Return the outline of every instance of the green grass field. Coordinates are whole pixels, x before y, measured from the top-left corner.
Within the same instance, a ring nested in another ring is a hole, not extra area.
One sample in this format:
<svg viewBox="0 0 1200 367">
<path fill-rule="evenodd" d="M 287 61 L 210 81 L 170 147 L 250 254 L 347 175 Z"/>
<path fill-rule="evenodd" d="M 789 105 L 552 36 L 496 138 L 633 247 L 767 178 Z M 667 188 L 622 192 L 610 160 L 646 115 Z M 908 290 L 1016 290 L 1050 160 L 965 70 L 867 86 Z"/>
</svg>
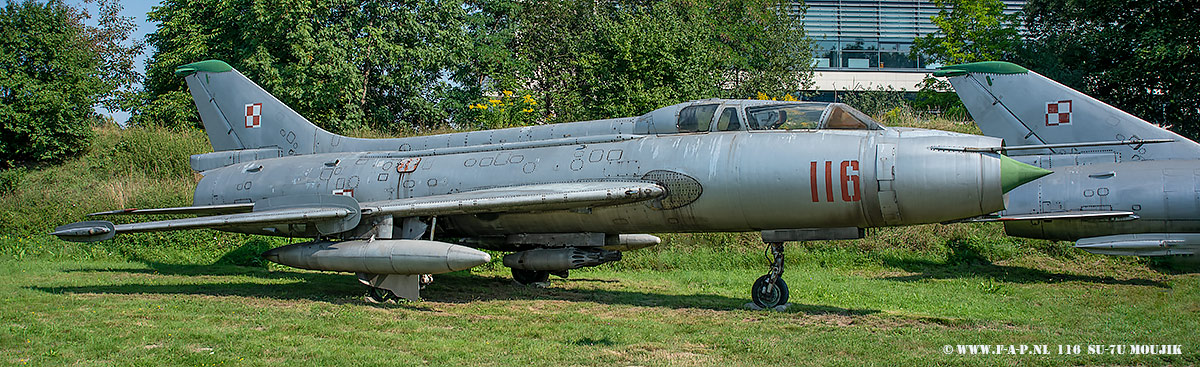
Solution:
<svg viewBox="0 0 1200 367">
<path fill-rule="evenodd" d="M 231 365 L 646 365 L 1200 365 L 1200 277 L 1190 259 L 1169 262 L 1093 255 L 1072 249 L 1069 244 L 1006 237 L 996 224 L 931 225 L 870 230 L 865 240 L 788 244 L 787 280 L 793 305 L 784 312 L 746 310 L 749 284 L 767 268 L 756 234 L 673 234 L 659 246 L 628 253 L 621 262 L 572 273 L 569 279 L 553 278 L 549 289 L 515 286 L 498 261 L 464 272 L 437 276 L 418 302 L 376 305 L 362 302 L 363 288 L 352 275 L 298 270 L 262 262 L 255 254 L 290 240 L 202 231 L 132 235 L 97 244 L 64 243 L 44 234 L 53 226 L 79 220 L 84 213 L 127 206 L 150 207 L 188 204 L 194 179 L 185 156 L 208 149 L 201 132 L 101 129 L 90 153 L 64 164 L 3 173 L 0 199 L 0 363 L 18 365 Z M 1047 345 L 1049 355 L 968 355 L 943 353 L 944 345 Z M 1183 355 L 1088 354 L 1088 345 L 1180 344 Z M 973 127 L 934 121 L 925 126 L 968 131 Z M 1081 347 L 1080 354 L 1059 354 L 1058 345 Z"/>
</svg>

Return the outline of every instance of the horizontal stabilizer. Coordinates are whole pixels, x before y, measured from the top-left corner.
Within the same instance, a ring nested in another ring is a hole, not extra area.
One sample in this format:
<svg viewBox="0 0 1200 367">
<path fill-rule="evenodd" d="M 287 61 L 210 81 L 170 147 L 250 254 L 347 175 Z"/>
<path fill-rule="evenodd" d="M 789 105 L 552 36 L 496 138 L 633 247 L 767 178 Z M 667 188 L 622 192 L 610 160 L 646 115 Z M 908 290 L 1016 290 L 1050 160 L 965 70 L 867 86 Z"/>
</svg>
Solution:
<svg viewBox="0 0 1200 367">
<path fill-rule="evenodd" d="M 1138 219 L 1137 215 L 1130 211 L 1065 211 L 1061 212 L 1035 213 L 997 216 L 989 216 L 973 218 L 965 221 L 969 222 L 1024 221 L 1031 220 L 1051 220 L 1074 219 L 1088 219 L 1111 218 L 1122 220 L 1131 220 Z"/>
<path fill-rule="evenodd" d="M 88 216 L 115 215 L 161 215 L 166 214 L 195 215 L 204 216 L 208 215 L 231 214 L 251 212 L 254 207 L 254 203 L 240 203 L 238 204 L 231 204 L 200 206 L 166 208 L 138 209 L 132 208 L 102 212 L 88 214 Z"/>
<path fill-rule="evenodd" d="M 635 182 L 585 182 L 540 184 L 497 188 L 450 194 L 364 203 L 363 207 L 364 215 L 390 214 L 398 217 L 513 212 L 526 212 L 570 209 L 616 205 L 649 200 L 660 197 L 665 193 L 665 189 L 655 183 Z"/>
</svg>

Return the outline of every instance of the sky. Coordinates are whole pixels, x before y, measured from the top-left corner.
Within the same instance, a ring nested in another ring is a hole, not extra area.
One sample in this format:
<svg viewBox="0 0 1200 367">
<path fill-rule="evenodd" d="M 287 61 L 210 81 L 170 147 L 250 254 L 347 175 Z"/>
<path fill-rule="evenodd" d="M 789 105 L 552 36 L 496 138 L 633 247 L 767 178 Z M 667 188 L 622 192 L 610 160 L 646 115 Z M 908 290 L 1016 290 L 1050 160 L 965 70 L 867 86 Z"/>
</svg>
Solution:
<svg viewBox="0 0 1200 367">
<path fill-rule="evenodd" d="M 144 42 L 146 35 L 156 30 L 156 24 L 147 20 L 146 14 L 155 6 L 160 4 L 161 0 L 120 0 L 119 2 L 123 7 L 121 15 L 133 18 L 137 26 L 130 38 L 140 40 Z M 97 112 L 106 115 L 112 116 L 118 123 L 123 124 L 127 121 L 130 115 L 127 111 L 108 111 L 102 108 L 97 108 Z M 65 3 L 71 6 L 88 9 L 88 13 L 95 17 L 97 6 L 94 2 L 86 3 L 82 0 L 64 0 Z M 137 59 L 135 66 L 140 74 L 145 74 L 145 63 L 153 51 L 148 47 L 144 47 L 142 56 Z M 94 17 L 85 23 L 94 26 L 98 24 Z"/>
</svg>

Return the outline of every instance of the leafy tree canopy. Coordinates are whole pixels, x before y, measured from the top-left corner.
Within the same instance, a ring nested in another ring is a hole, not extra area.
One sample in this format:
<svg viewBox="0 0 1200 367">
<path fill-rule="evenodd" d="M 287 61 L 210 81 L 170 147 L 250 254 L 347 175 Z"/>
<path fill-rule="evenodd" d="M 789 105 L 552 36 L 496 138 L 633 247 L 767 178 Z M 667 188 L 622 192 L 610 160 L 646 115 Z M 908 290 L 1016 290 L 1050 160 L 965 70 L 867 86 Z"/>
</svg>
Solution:
<svg viewBox="0 0 1200 367">
<path fill-rule="evenodd" d="M 935 5 L 939 8 L 939 13 L 930 18 L 939 31 L 915 39 L 911 52 L 914 58 L 922 57 L 945 64 L 955 64 L 982 61 L 1009 60 L 1021 50 L 1023 41 L 1018 31 L 1020 23 L 1020 14 L 1004 14 L 1005 4 L 1000 0 L 934 0 Z"/>
<path fill-rule="evenodd" d="M 1028 51 L 1018 60 L 1034 70 L 1142 118 L 1167 127 L 1193 139 L 1200 138 L 1200 35 L 1200 12 L 1186 2 L 1114 0 L 1085 1 L 1069 0 L 1030 0 L 1026 6 L 1026 24 L 1029 31 Z"/>
<path fill-rule="evenodd" d="M 285 0 L 168 0 L 148 14 L 150 19 L 159 23 L 158 30 L 147 37 L 156 50 L 147 65 L 146 104 L 135 117 L 136 123 L 175 126 L 198 125 L 198 120 L 182 79 L 172 74 L 176 66 L 207 59 L 223 59 L 316 124 L 337 132 L 366 127 L 390 131 L 404 129 L 399 120 L 420 128 L 446 122 L 451 111 L 463 105 L 448 102 L 457 87 L 443 77 L 448 72 L 452 74 L 464 63 L 470 43 L 464 30 L 466 9 L 459 1 L 416 0 L 408 2 L 331 0 L 307 1 Z"/>
<path fill-rule="evenodd" d="M 183 82 L 172 74 L 176 66 L 204 59 L 223 59 L 315 123 L 336 132 L 365 127 L 394 131 L 409 128 L 429 128 L 448 123 L 468 127 L 504 107 L 501 99 L 514 91 L 521 108 L 503 115 L 525 122 L 552 122 L 633 115 L 686 99 L 792 92 L 810 80 L 810 45 L 796 19 L 782 15 L 782 4 L 767 0 L 641 1 L 570 0 L 543 2 L 508 0 L 437 1 L 415 0 L 406 2 L 334 0 L 305 1 L 205 0 L 167 0 L 149 15 L 160 27 L 147 38 L 157 49 L 148 66 L 145 106 L 136 117 L 139 124 L 198 125 Z"/>
<path fill-rule="evenodd" d="M 1004 4 L 998 0 L 938 0 L 941 11 L 931 19 L 940 31 L 915 39 L 912 52 L 946 64 L 998 60 L 1014 62 L 1151 122 L 1162 125 L 1193 139 L 1200 138 L 1200 44 L 1200 13 L 1179 1 L 1104 0 L 1098 1 L 1062 0 L 1031 0 L 1026 3 L 1023 14 L 1003 14 Z M 1025 35 L 1020 32 L 1020 25 L 1025 27 Z"/>
<path fill-rule="evenodd" d="M 510 88 L 530 88 L 542 97 L 550 121 L 567 121 L 637 115 L 659 107 L 691 99 L 718 97 L 744 98 L 765 92 L 776 96 L 798 91 L 811 81 L 811 44 L 798 20 L 785 14 L 787 3 L 759 0 L 650 1 L 616 1 L 572 0 L 528 4 L 518 17 L 516 34 L 510 47 L 516 60 L 512 76 L 497 76 L 497 83 Z"/>
<path fill-rule="evenodd" d="M 121 7 L 114 1 L 100 1 L 99 27 L 86 26 L 82 21 L 90 16 L 57 0 L 51 0 L 44 3 L 32 0 L 19 2 L 8 0 L 0 10 L 0 136 L 0 168 L 27 163 L 60 160 L 86 149 L 93 127 L 99 120 L 92 108 L 98 104 L 119 108 L 138 75 L 132 71 L 132 56 L 137 54 L 136 44 L 132 47 L 123 45 L 128 38 L 131 20 L 117 16 Z"/>
</svg>

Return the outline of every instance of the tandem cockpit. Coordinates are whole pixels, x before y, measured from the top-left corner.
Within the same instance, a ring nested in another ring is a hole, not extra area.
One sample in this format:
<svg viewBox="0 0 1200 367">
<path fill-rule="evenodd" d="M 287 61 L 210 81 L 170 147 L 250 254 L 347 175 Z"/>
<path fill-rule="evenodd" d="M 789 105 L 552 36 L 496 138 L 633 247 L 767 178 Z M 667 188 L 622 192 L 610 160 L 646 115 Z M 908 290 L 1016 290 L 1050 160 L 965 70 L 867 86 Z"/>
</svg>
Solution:
<svg viewBox="0 0 1200 367">
<path fill-rule="evenodd" d="M 789 131 L 798 130 L 805 131 L 828 130 L 883 130 L 883 126 L 862 112 L 842 103 L 810 102 L 791 102 L 748 100 L 724 100 L 714 99 L 688 102 L 662 108 L 651 112 L 637 118 L 637 125 L 647 124 L 651 133 L 662 134 L 747 131 Z"/>
</svg>

